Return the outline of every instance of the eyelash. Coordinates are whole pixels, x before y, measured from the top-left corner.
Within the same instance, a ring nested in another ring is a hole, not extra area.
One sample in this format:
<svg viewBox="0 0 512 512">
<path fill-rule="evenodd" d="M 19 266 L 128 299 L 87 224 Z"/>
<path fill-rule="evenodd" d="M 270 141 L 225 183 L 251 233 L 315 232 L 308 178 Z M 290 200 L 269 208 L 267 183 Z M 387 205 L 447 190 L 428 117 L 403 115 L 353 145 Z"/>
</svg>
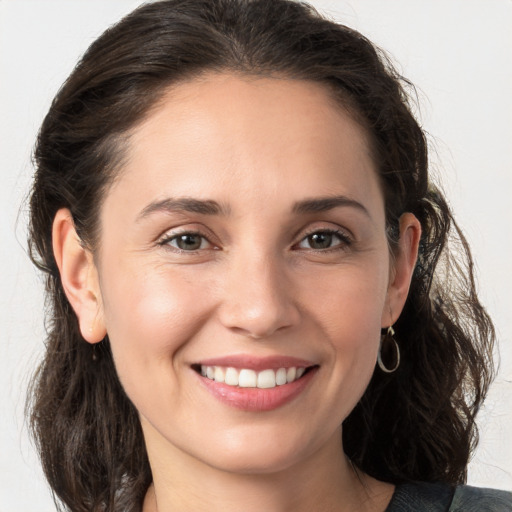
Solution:
<svg viewBox="0 0 512 512">
<path fill-rule="evenodd" d="M 318 249 L 310 248 L 311 251 L 324 253 L 327 252 L 345 250 L 352 245 L 353 239 L 344 231 L 335 229 L 327 228 L 321 228 L 312 230 L 304 235 L 299 243 L 294 246 L 298 246 L 311 237 L 319 234 L 333 236 L 337 237 L 340 242 L 332 247 Z"/>
<path fill-rule="evenodd" d="M 202 241 L 201 242 L 201 246 L 205 240 L 209 244 L 215 247 L 204 234 L 198 231 L 188 230 L 168 235 L 161 239 L 158 243 L 159 246 L 166 246 L 170 247 L 174 250 L 181 253 L 188 253 L 193 254 L 201 250 L 201 247 L 197 249 L 192 250 L 188 250 L 177 247 L 171 245 L 171 242 L 177 240 L 181 237 L 188 236 L 200 237 Z"/>
<path fill-rule="evenodd" d="M 326 228 L 322 229 L 314 229 L 304 235 L 299 242 L 293 245 L 293 248 L 300 247 L 301 244 L 311 237 L 319 234 L 337 237 L 339 242 L 332 247 L 318 249 L 312 248 L 305 248 L 308 250 L 320 253 L 345 250 L 352 245 L 353 241 L 351 237 L 344 231 L 333 229 Z M 202 246 L 204 241 L 213 247 L 213 250 L 218 249 L 201 231 L 188 230 L 182 232 L 170 234 L 161 239 L 158 243 L 159 246 L 168 247 L 177 252 L 182 253 L 194 254 L 201 250 L 206 249 L 203 247 L 191 250 L 184 249 L 171 245 L 171 242 L 175 241 L 184 236 L 200 237 Z"/>
</svg>

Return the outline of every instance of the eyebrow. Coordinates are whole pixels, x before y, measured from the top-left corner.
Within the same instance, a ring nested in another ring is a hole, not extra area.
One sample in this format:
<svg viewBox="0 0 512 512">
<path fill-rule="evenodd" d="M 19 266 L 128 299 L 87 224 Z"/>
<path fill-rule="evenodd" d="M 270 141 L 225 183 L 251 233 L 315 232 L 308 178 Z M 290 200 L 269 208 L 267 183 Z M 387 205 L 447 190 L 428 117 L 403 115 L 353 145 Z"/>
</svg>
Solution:
<svg viewBox="0 0 512 512">
<path fill-rule="evenodd" d="M 174 213 L 187 212 L 196 213 L 204 215 L 229 215 L 229 208 L 213 200 L 202 200 L 184 197 L 186 198 L 168 198 L 150 203 L 141 211 L 137 217 L 137 222 L 157 212 L 168 213 Z"/>
<path fill-rule="evenodd" d="M 340 195 L 342 196 L 332 196 L 308 199 L 296 202 L 292 210 L 296 213 L 304 214 L 311 213 L 316 213 L 328 211 L 338 207 L 351 207 L 361 211 L 370 217 L 369 211 L 367 209 L 362 203 L 348 197 Z"/>
<path fill-rule="evenodd" d="M 205 215 L 222 215 L 227 216 L 230 212 L 230 208 L 213 200 L 203 200 L 184 197 L 186 198 L 167 198 L 157 201 L 151 202 L 141 211 L 137 217 L 137 222 L 157 212 L 170 213 L 190 212 Z M 325 197 L 306 199 L 295 203 L 292 209 L 293 213 L 303 214 L 324 212 L 339 207 L 350 207 L 355 208 L 370 216 L 368 210 L 359 202 L 345 196 L 331 196 Z"/>
</svg>

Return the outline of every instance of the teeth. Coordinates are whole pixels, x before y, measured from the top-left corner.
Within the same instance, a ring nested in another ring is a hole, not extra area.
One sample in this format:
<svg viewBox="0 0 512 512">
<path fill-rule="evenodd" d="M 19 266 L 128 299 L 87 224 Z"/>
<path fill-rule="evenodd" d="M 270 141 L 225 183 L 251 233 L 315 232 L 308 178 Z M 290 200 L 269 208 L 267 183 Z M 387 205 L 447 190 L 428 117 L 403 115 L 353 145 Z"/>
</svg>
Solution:
<svg viewBox="0 0 512 512">
<path fill-rule="evenodd" d="M 287 369 L 286 379 L 288 383 L 295 381 L 297 369 L 295 367 L 291 367 Z"/>
<path fill-rule="evenodd" d="M 249 369 L 238 369 L 231 367 L 209 366 L 202 365 L 200 370 L 201 375 L 217 382 L 224 383 L 230 386 L 238 387 L 267 389 L 293 382 L 301 377 L 305 371 L 305 367 L 294 367 L 274 369 L 267 369 L 259 372 Z"/>
<path fill-rule="evenodd" d="M 214 380 L 217 382 L 224 382 L 225 380 L 225 372 L 224 368 L 220 367 L 215 367 L 214 374 Z"/>
<path fill-rule="evenodd" d="M 257 387 L 257 375 L 255 371 L 248 369 L 242 369 L 239 374 L 239 378 L 238 387 Z"/>
<path fill-rule="evenodd" d="M 283 385 L 287 383 L 287 370 L 284 368 L 280 368 L 276 373 L 275 377 L 275 381 L 277 385 Z"/>
<path fill-rule="evenodd" d="M 227 368 L 225 376 L 225 383 L 231 386 L 238 386 L 239 380 L 239 374 L 237 370 L 233 368 Z"/>
<path fill-rule="evenodd" d="M 270 369 L 259 372 L 257 376 L 257 388 L 272 388 L 276 386 L 276 373 L 273 369 Z"/>
</svg>

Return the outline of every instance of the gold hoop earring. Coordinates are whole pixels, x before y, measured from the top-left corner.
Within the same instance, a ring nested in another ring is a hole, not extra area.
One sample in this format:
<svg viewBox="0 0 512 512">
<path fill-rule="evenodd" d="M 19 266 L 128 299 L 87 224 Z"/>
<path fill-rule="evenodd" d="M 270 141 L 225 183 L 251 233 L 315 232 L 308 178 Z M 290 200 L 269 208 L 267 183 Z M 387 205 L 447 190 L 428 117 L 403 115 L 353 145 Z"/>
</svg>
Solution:
<svg viewBox="0 0 512 512">
<path fill-rule="evenodd" d="M 385 373 L 389 374 L 395 372 L 398 368 L 400 364 L 400 351 L 399 346 L 394 337 L 395 332 L 392 326 L 389 326 L 386 333 L 382 336 L 378 354 L 377 361 L 379 368 Z M 385 354 L 385 359 L 390 359 L 395 362 L 393 367 L 389 368 L 385 365 L 382 359 L 382 355 L 383 349 Z M 393 347 L 395 353 L 394 358 L 390 358 L 390 347 Z"/>
</svg>

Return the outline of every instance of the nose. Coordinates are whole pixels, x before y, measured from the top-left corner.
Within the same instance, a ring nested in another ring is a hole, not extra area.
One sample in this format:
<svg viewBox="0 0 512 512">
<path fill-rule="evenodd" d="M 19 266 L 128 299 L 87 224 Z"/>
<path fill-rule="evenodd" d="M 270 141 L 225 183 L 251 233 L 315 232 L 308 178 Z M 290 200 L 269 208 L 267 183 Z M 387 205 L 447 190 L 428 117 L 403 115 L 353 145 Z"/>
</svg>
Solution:
<svg viewBox="0 0 512 512">
<path fill-rule="evenodd" d="M 251 255 L 238 257 L 236 262 L 231 262 L 229 271 L 224 282 L 222 303 L 219 309 L 220 320 L 224 326 L 233 331 L 254 339 L 265 339 L 279 331 L 283 331 L 299 323 L 300 317 L 299 310 L 294 298 L 292 282 L 287 276 L 286 269 L 274 258 L 261 255 L 255 255 L 253 250 Z"/>
</svg>

